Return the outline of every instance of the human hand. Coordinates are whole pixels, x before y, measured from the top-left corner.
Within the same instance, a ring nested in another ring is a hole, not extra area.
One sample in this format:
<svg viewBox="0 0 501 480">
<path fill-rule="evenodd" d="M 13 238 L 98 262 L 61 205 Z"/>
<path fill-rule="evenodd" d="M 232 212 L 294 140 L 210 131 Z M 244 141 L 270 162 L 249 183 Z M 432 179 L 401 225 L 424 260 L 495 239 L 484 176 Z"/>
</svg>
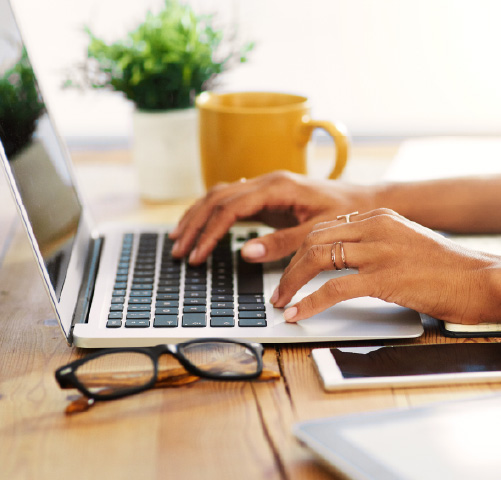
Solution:
<svg viewBox="0 0 501 480">
<path fill-rule="evenodd" d="M 218 241 L 236 221 L 246 219 L 257 220 L 279 229 L 274 233 L 248 241 L 242 249 L 242 255 L 247 261 L 254 262 L 273 261 L 291 254 L 300 246 L 308 232 L 319 222 L 334 218 L 337 214 L 355 210 L 366 211 L 373 208 L 373 197 L 369 187 L 349 185 L 331 180 L 313 180 L 301 175 L 285 172 L 275 172 L 241 182 L 219 185 L 211 189 L 206 196 L 198 200 L 184 215 L 171 236 L 175 241 L 172 252 L 175 257 L 183 257 L 190 253 L 189 263 L 198 264 L 206 260 Z"/>
<path fill-rule="evenodd" d="M 357 268 L 359 273 L 330 279 L 318 290 L 284 311 L 284 318 L 291 323 L 310 317 L 344 300 L 365 296 L 374 297 L 401 305 L 443 320 L 456 323 L 471 324 L 501 320 L 501 257 L 468 250 L 434 232 L 387 209 L 379 209 L 351 217 L 351 223 L 329 222 L 318 224 L 307 237 L 286 269 L 276 290 L 270 301 L 277 307 L 285 307 L 300 288 L 322 271 L 334 269 L 332 252 L 333 242 L 342 242 L 346 266 Z M 343 268 L 341 245 L 334 245 L 336 269 Z"/>
</svg>

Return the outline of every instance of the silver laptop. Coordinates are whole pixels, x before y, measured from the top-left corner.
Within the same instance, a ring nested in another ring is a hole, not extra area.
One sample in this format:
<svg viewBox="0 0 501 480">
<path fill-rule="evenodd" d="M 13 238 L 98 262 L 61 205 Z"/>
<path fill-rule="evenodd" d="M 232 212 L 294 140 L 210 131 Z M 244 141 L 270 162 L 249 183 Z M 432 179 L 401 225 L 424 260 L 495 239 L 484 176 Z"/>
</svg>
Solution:
<svg viewBox="0 0 501 480">
<path fill-rule="evenodd" d="M 4 98 L 0 111 L 7 111 L 7 118 L 0 118 L 0 157 L 55 313 L 67 342 L 82 347 L 144 346 L 202 337 L 229 337 L 269 343 L 286 342 L 309 342 L 418 337 L 423 331 L 420 317 L 416 312 L 371 298 L 356 299 L 344 302 L 310 319 L 294 324 L 284 323 L 281 310 L 275 309 L 267 302 L 279 280 L 284 263 L 253 265 L 241 261 L 238 251 L 248 238 L 262 234 L 261 230 L 248 226 L 235 227 L 219 244 L 206 265 L 195 268 L 172 258 L 168 225 L 111 225 L 95 228 L 75 183 L 69 156 L 63 143 L 57 134 L 39 88 L 8 1 L 0 0 L 1 11 L 0 26 L 0 79 L 14 68 L 18 71 L 9 77 L 13 85 L 24 90 L 18 104 L 8 106 Z M 318 277 L 299 292 L 295 300 L 315 290 L 331 275 L 341 273 L 327 272 Z M 20 70 L 25 83 L 20 85 Z M 346 271 L 341 274 L 356 274 L 356 271 Z"/>
</svg>

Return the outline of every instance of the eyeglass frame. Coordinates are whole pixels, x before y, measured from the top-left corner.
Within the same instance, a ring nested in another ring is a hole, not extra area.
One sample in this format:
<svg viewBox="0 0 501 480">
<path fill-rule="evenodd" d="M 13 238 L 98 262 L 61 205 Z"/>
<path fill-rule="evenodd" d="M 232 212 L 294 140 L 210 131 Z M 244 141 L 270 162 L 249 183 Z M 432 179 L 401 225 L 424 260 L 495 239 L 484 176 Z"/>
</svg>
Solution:
<svg viewBox="0 0 501 480">
<path fill-rule="evenodd" d="M 167 353 L 171 355 L 185 368 L 187 372 L 199 377 L 203 378 L 227 381 L 238 381 L 255 379 L 259 377 L 263 370 L 263 358 L 264 347 L 260 343 L 218 338 L 200 338 L 174 344 L 161 344 L 150 347 L 123 347 L 100 350 L 59 368 L 55 372 L 56 379 L 61 389 L 75 388 L 88 398 L 97 401 L 108 401 L 139 393 L 153 388 L 158 379 L 158 373 L 159 359 L 162 355 Z M 88 390 L 79 380 L 75 372 L 83 364 L 100 357 L 117 353 L 140 353 L 146 355 L 152 360 L 154 370 L 151 380 L 140 386 L 127 388 L 115 393 L 103 394 L 95 394 Z M 197 343 L 229 343 L 243 346 L 252 351 L 257 361 L 256 372 L 251 374 L 239 374 L 228 376 L 222 376 L 201 370 L 191 363 L 178 349 L 178 347 Z"/>
</svg>

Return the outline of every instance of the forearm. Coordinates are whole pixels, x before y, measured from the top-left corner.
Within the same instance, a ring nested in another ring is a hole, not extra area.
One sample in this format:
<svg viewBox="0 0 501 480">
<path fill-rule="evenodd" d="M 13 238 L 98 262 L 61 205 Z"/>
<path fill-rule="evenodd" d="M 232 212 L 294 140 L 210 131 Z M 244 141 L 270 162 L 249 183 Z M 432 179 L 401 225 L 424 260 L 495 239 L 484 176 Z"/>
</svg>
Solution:
<svg viewBox="0 0 501 480">
<path fill-rule="evenodd" d="M 381 185 L 375 188 L 374 201 L 377 207 L 387 207 L 416 222 L 434 229 L 462 233 L 501 233 L 501 176 L 493 177 L 462 178 L 410 183 L 397 183 Z"/>
</svg>

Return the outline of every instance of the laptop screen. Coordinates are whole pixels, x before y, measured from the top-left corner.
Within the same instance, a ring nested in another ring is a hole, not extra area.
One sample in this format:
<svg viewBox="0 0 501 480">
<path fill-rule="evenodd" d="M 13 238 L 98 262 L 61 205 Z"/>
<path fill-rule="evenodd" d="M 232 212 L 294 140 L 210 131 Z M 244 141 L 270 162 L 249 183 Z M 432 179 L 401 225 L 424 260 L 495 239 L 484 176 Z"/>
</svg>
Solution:
<svg viewBox="0 0 501 480">
<path fill-rule="evenodd" d="M 59 298 L 66 274 L 70 254 L 82 212 L 82 208 L 72 180 L 64 150 L 48 116 L 37 81 L 8 0 L 0 0 L 0 140 L 24 207 L 26 211 L 54 290 Z"/>
</svg>

